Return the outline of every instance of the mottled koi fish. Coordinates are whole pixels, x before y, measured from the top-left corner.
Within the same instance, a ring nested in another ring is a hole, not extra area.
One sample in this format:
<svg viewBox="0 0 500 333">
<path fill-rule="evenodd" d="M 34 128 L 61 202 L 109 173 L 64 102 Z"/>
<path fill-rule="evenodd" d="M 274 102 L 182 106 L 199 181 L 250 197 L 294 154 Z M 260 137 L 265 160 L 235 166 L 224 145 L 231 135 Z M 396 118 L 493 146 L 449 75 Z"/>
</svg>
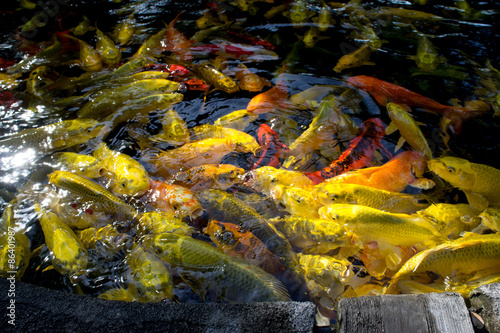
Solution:
<svg viewBox="0 0 500 333">
<path fill-rule="evenodd" d="M 489 109 L 488 105 L 480 103 L 472 103 L 465 107 L 444 105 L 437 102 L 424 96 L 411 91 L 403 87 L 369 76 L 360 75 L 348 78 L 348 83 L 356 87 L 367 91 L 376 99 L 378 103 L 384 106 L 389 102 L 391 102 L 402 105 L 418 107 L 430 111 L 438 113 L 449 119 L 452 131 L 456 133 L 460 132 L 463 121 L 483 113 Z"/>
<path fill-rule="evenodd" d="M 352 140 L 347 150 L 336 160 L 327 167 L 313 173 L 305 173 L 309 178 L 317 184 L 324 180 L 341 174 L 347 171 L 361 168 L 366 166 L 371 162 L 375 150 L 379 148 L 383 149 L 388 155 L 392 157 L 390 153 L 385 150 L 381 143 L 381 139 L 385 134 L 384 126 L 380 119 L 376 118 L 371 118 L 362 123 L 360 134 Z"/>
<path fill-rule="evenodd" d="M 258 141 L 262 149 L 259 155 L 254 155 L 252 159 L 255 161 L 251 169 L 255 169 L 262 166 L 266 166 L 279 167 L 280 165 L 279 159 L 281 150 L 287 151 L 290 149 L 279 141 L 278 134 L 266 124 L 261 124 L 257 132 L 258 137 Z"/>
<path fill-rule="evenodd" d="M 248 44 L 261 46 L 271 51 L 276 49 L 276 46 L 269 42 L 265 40 L 248 35 L 238 33 L 228 30 L 227 32 L 230 37 L 236 42 L 243 42 Z"/>
</svg>

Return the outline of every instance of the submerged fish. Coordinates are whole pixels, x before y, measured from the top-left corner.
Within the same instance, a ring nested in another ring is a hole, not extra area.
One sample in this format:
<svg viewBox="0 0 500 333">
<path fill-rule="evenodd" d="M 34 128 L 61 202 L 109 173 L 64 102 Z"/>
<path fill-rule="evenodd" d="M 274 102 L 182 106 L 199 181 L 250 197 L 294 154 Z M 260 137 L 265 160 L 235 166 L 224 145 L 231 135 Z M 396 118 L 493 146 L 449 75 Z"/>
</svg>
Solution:
<svg viewBox="0 0 500 333">
<path fill-rule="evenodd" d="M 195 192 L 210 188 L 224 190 L 239 182 L 241 177 L 245 173 L 244 169 L 238 167 L 230 164 L 206 164 L 191 168 L 185 171 L 178 171 L 173 177 L 173 183 L 184 186 Z"/>
<path fill-rule="evenodd" d="M 429 278 L 426 272 L 433 272 L 444 278 L 450 276 L 473 276 L 477 278 L 500 272 L 500 236 L 496 234 L 484 235 L 469 233 L 460 238 L 421 252 L 411 258 L 405 264 L 391 280 L 390 285 L 386 288 L 386 293 L 394 293 L 397 289 L 399 282 L 411 279 L 413 280 L 420 279 L 427 281 Z"/>
<path fill-rule="evenodd" d="M 105 175 L 109 182 L 109 186 L 114 193 L 126 196 L 139 196 L 146 192 L 149 189 L 150 185 L 148 174 L 143 165 L 129 156 L 125 154 L 111 150 L 107 146 L 104 142 L 101 142 L 99 146 L 92 152 L 93 156 L 99 159 L 108 171 Z"/>
<path fill-rule="evenodd" d="M 87 266 L 88 258 L 88 254 L 85 248 L 73 231 L 64 223 L 59 219 L 57 215 L 43 208 L 37 203 L 35 207 L 45 239 L 45 242 L 50 251 L 51 255 L 52 263 L 55 269 L 62 274 L 69 276 L 73 283 L 77 280 L 80 275 L 85 274 L 85 270 Z"/>
<path fill-rule="evenodd" d="M 339 59 L 336 65 L 333 69 L 335 72 L 339 73 L 346 69 L 359 67 L 363 65 L 374 65 L 376 64 L 370 61 L 369 62 L 371 54 L 371 46 L 367 43 L 350 53 L 343 56 Z"/>
<path fill-rule="evenodd" d="M 395 150 L 396 151 L 401 148 L 405 141 L 406 140 L 414 150 L 420 153 L 430 160 L 432 157 L 432 152 L 424 136 L 418 126 L 420 123 L 415 122 L 411 115 L 400 105 L 390 102 L 386 105 L 389 116 L 392 121 L 386 129 L 386 134 L 391 134 L 394 130 L 398 129 L 401 135 Z"/>
<path fill-rule="evenodd" d="M 221 222 L 214 220 L 210 220 L 204 232 L 209 235 L 213 243 L 225 253 L 234 257 L 240 257 L 249 263 L 260 267 L 268 273 L 273 274 L 285 270 L 277 257 L 267 249 L 264 243 L 249 231 L 243 231 L 239 225 L 227 222 Z"/>
<path fill-rule="evenodd" d="M 145 247 L 150 248 L 164 260 L 177 268 L 178 272 L 184 280 L 203 300 L 213 293 L 216 298 L 231 302 L 252 302 L 275 301 L 286 301 L 290 300 L 288 293 L 280 281 L 256 266 L 238 260 L 225 254 L 208 243 L 185 236 L 176 235 L 171 233 L 148 237 L 143 242 Z"/>
<path fill-rule="evenodd" d="M 128 205 L 98 184 L 86 178 L 67 171 L 55 171 L 49 175 L 49 182 L 60 188 L 67 190 L 72 194 L 78 196 L 79 199 L 101 210 L 111 213 L 117 213 L 127 217 L 132 218 L 136 216 L 137 212 L 132 206 Z"/>
<path fill-rule="evenodd" d="M 431 204 L 430 198 L 424 195 L 415 195 L 389 191 L 378 189 L 363 185 L 343 183 L 332 183 L 328 184 L 321 184 L 313 188 L 312 193 L 317 200 L 323 205 L 327 205 L 335 203 L 340 204 L 356 204 L 369 207 L 374 208 L 392 213 L 398 213 L 411 214 L 426 208 Z"/>
<path fill-rule="evenodd" d="M 439 158 L 433 159 L 428 162 L 429 169 L 448 182 L 455 187 L 463 191 L 467 197 L 469 204 L 474 208 L 480 211 L 484 210 L 489 206 L 500 205 L 500 170 L 483 164 L 472 163 L 467 160 L 456 157 L 446 156 Z"/>
</svg>

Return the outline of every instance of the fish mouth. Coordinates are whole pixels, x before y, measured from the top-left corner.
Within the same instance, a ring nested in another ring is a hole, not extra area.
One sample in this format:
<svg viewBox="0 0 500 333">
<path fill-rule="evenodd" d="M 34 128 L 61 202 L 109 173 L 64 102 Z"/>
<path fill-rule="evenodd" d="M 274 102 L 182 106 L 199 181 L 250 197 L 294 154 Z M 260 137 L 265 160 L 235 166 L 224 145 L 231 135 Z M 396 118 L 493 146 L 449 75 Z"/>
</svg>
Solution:
<svg viewBox="0 0 500 333">
<path fill-rule="evenodd" d="M 247 172 L 241 176 L 240 177 L 243 183 L 243 185 L 251 187 L 255 182 L 255 176 L 253 172 L 252 171 L 248 171 L 250 172 Z"/>
<path fill-rule="evenodd" d="M 197 207 L 190 212 L 189 216 L 191 220 L 195 219 L 199 217 L 203 214 L 204 211 L 202 207 Z"/>
</svg>

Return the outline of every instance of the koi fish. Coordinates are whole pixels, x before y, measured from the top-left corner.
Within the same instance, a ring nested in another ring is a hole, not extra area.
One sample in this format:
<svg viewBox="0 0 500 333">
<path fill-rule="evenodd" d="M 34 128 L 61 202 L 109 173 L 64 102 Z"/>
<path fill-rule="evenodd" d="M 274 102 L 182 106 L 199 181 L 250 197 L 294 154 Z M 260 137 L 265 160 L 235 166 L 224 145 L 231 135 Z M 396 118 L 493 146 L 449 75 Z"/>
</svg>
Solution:
<svg viewBox="0 0 500 333">
<path fill-rule="evenodd" d="M 181 12 L 168 24 L 165 33 L 166 37 L 164 45 L 164 49 L 170 51 L 176 55 L 182 61 L 190 61 L 193 59 L 193 55 L 191 49 L 192 44 L 184 34 L 175 28 L 175 23 L 176 23 Z"/>
<path fill-rule="evenodd" d="M 474 208 L 481 211 L 490 206 L 500 205 L 500 183 L 499 178 L 500 174 L 500 170 L 484 164 L 472 163 L 465 159 L 448 156 L 433 159 L 428 162 L 428 166 L 430 170 L 451 184 L 464 192 L 470 205 Z"/>
<path fill-rule="evenodd" d="M 306 173 L 307 176 L 317 184 L 322 179 L 327 179 L 341 174 L 347 171 L 361 168 L 368 165 L 372 160 L 375 149 L 379 148 L 384 149 L 381 142 L 381 138 L 385 135 L 384 127 L 379 118 L 371 118 L 362 123 L 360 131 L 362 132 L 354 139 L 351 142 L 348 149 L 335 161 L 327 167 L 313 173 Z M 390 153 L 386 152 L 388 155 L 392 155 Z"/>
<path fill-rule="evenodd" d="M 192 219 L 198 217 L 202 214 L 203 209 L 198 201 L 192 191 L 182 186 L 151 180 L 151 190 L 146 193 L 145 197 L 146 202 L 150 204 L 155 208 L 167 212 L 173 212 L 178 216 L 183 217 L 188 216 Z"/>
<path fill-rule="evenodd" d="M 271 86 L 271 82 L 264 78 L 263 78 L 256 74 L 250 71 L 244 64 L 240 63 L 237 68 L 235 75 L 235 77 L 238 81 L 238 86 L 239 84 L 240 89 L 249 91 L 254 92 L 260 91 L 266 86 Z"/>
<path fill-rule="evenodd" d="M 62 36 L 73 40 L 79 43 L 80 47 L 80 67 L 84 70 L 90 72 L 96 72 L 102 70 L 102 60 L 100 55 L 96 49 L 95 49 L 87 43 L 79 39 L 69 35 L 63 34 Z"/>
<path fill-rule="evenodd" d="M 175 184 L 184 186 L 195 192 L 205 189 L 211 188 L 225 190 L 239 181 L 240 177 L 244 174 L 245 170 L 230 164 L 203 164 L 205 165 L 197 166 L 185 171 L 179 171 L 173 178 L 173 183 Z"/>
<path fill-rule="evenodd" d="M 228 30 L 227 33 L 232 40 L 243 42 L 252 45 L 261 46 L 268 50 L 272 51 L 276 49 L 276 46 L 269 42 L 263 39 L 259 38 L 249 35 L 238 33 Z"/>
<path fill-rule="evenodd" d="M 260 145 L 262 149 L 258 157 L 257 155 L 252 156 L 251 161 L 254 160 L 253 165 L 250 169 L 254 169 L 262 166 L 266 166 L 279 167 L 280 164 L 279 159 L 281 151 L 289 151 L 288 147 L 280 142 L 277 133 L 273 130 L 266 124 L 261 124 L 257 132 L 258 136 L 258 140 Z"/>
<path fill-rule="evenodd" d="M 463 107 L 443 105 L 433 100 L 402 87 L 373 77 L 361 75 L 352 77 L 348 79 L 348 83 L 356 87 L 367 91 L 376 99 L 378 103 L 385 106 L 389 101 L 397 104 L 417 107 L 434 112 L 438 113 L 451 120 L 452 130 L 456 133 L 460 132 L 463 121 L 480 114 L 488 110 L 484 105 L 474 105 Z"/>
<path fill-rule="evenodd" d="M 274 60 L 278 59 L 278 55 L 274 52 L 261 47 L 248 45 L 244 44 L 228 43 L 224 41 L 218 41 L 217 39 L 216 43 L 206 44 L 194 46 L 190 49 L 196 54 L 207 54 L 218 55 L 227 58 L 239 59 L 244 60 Z"/>
<path fill-rule="evenodd" d="M 401 192 L 405 189 L 407 185 L 418 188 L 425 189 L 431 189 L 435 184 L 433 181 L 425 178 L 421 178 L 427 164 L 427 158 L 416 152 L 410 151 L 406 151 L 397 155 L 383 165 L 379 166 L 360 169 L 348 172 L 332 178 L 325 180 L 325 182 L 317 185 L 318 187 L 333 183 L 346 183 L 363 185 L 392 192 Z"/>
<path fill-rule="evenodd" d="M 375 65 L 374 62 L 369 61 L 371 54 L 371 49 L 370 44 L 366 43 L 359 48 L 352 52 L 341 57 L 338 61 L 336 65 L 333 70 L 338 73 L 342 72 L 345 69 L 353 68 L 358 67 L 364 65 Z"/>
<path fill-rule="evenodd" d="M 239 225 L 227 222 L 221 222 L 214 220 L 210 220 L 204 232 L 208 234 L 217 247 L 227 254 L 236 257 L 241 257 L 247 262 L 260 267 L 265 271 L 271 274 L 274 274 L 280 271 L 284 271 L 284 267 L 276 256 L 268 250 L 264 243 L 249 231 L 243 231 Z"/>
<path fill-rule="evenodd" d="M 247 111 L 256 114 L 260 114 L 269 112 L 275 109 L 288 109 L 294 105 L 288 99 L 289 95 L 288 94 L 286 83 L 283 77 L 281 75 L 274 86 L 268 90 L 253 97 L 250 101 L 247 106 Z"/>
</svg>

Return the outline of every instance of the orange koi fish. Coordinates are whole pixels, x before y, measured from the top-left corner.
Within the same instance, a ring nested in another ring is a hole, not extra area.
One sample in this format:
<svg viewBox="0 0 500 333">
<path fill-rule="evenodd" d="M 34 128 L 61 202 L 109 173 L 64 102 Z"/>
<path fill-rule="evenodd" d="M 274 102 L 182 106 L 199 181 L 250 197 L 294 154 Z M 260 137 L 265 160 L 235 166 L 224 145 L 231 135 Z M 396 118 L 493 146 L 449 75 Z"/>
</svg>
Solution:
<svg viewBox="0 0 500 333">
<path fill-rule="evenodd" d="M 463 121 L 489 110 L 489 107 L 485 104 L 474 104 L 464 107 L 443 105 L 433 100 L 402 87 L 373 77 L 361 75 L 348 78 L 348 83 L 358 88 L 360 88 L 368 92 L 376 99 L 378 103 L 384 106 L 389 102 L 391 102 L 402 105 L 418 107 L 427 110 L 438 113 L 451 120 L 450 125 L 453 132 L 459 134 Z"/>
<path fill-rule="evenodd" d="M 165 182 L 150 180 L 151 186 L 150 190 L 140 199 L 142 201 L 161 211 L 168 212 L 172 212 L 180 217 L 188 216 L 192 219 L 199 217 L 203 212 L 203 208 L 191 190 L 179 185 L 169 184 Z"/>
<path fill-rule="evenodd" d="M 277 256 L 270 252 L 263 242 L 249 231 L 243 232 L 239 225 L 231 223 L 221 222 L 211 219 L 204 231 L 209 235 L 211 239 L 216 245 L 220 249 L 230 256 L 243 258 L 247 262 L 258 266 L 268 273 L 273 274 L 284 271 L 284 267 L 280 262 Z"/>
<path fill-rule="evenodd" d="M 279 157 L 282 150 L 289 151 L 288 147 L 280 142 L 277 133 L 266 124 L 261 124 L 257 132 L 258 138 L 259 143 L 262 148 L 260 152 L 260 156 L 254 155 L 251 160 L 255 160 L 251 168 L 252 170 L 259 167 L 264 166 L 280 167 Z"/>
<path fill-rule="evenodd" d="M 317 184 L 325 179 L 331 178 L 350 170 L 359 169 L 368 165 L 372 160 L 375 149 L 380 148 L 384 150 L 391 158 L 392 156 L 390 153 L 386 151 L 381 142 L 381 138 L 385 135 L 385 131 L 384 126 L 381 120 L 377 118 L 370 118 L 361 124 L 360 129 L 361 131 L 359 135 L 351 141 L 347 150 L 336 160 L 327 167 L 313 173 L 306 173 L 307 176 Z"/>
<path fill-rule="evenodd" d="M 186 36 L 181 32 L 175 28 L 175 24 L 181 12 L 167 25 L 166 34 L 165 33 L 166 39 L 163 44 L 164 49 L 170 51 L 176 55 L 182 62 L 191 61 L 193 58 L 192 52 L 191 50 L 192 44 Z"/>
<path fill-rule="evenodd" d="M 268 90 L 253 97 L 250 101 L 247 106 L 247 111 L 256 114 L 260 114 L 269 112 L 275 109 L 288 109 L 294 105 L 289 101 L 288 97 L 289 97 L 287 88 L 286 83 L 281 74 L 276 83 L 273 87 Z"/>
<path fill-rule="evenodd" d="M 235 78 L 239 81 L 238 84 L 240 89 L 249 91 L 254 92 L 260 91 L 266 86 L 271 86 L 271 82 L 264 78 L 263 78 L 252 72 L 243 64 L 240 62 L 235 73 Z"/>
<path fill-rule="evenodd" d="M 227 32 L 229 36 L 233 41 L 238 42 L 248 43 L 248 44 L 261 46 L 268 50 L 272 51 L 276 49 L 276 46 L 269 42 L 263 39 L 254 37 L 249 35 L 237 33 L 229 30 Z"/>
<path fill-rule="evenodd" d="M 323 183 L 318 185 L 334 183 L 341 183 L 358 184 L 388 191 L 401 192 L 405 189 L 407 185 L 414 187 L 425 189 L 431 189 L 435 184 L 433 181 L 425 178 L 421 178 L 427 164 L 427 158 L 419 153 L 412 151 L 406 151 L 397 155 L 383 165 L 379 166 L 360 169 L 348 172 L 332 178 L 328 179 Z"/>
</svg>

